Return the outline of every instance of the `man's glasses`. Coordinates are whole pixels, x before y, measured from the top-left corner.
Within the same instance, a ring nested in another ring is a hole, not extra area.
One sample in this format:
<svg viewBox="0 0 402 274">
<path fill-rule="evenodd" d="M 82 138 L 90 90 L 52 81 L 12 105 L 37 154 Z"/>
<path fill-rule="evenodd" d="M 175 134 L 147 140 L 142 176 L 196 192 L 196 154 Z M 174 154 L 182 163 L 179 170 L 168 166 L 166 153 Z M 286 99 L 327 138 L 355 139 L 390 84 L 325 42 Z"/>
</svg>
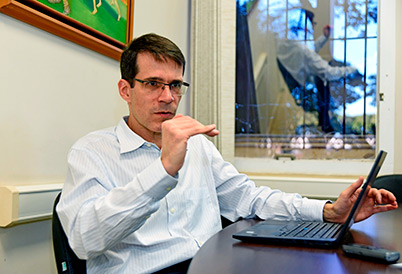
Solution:
<svg viewBox="0 0 402 274">
<path fill-rule="evenodd" d="M 164 90 L 165 86 L 169 86 L 172 95 L 181 96 L 185 95 L 188 89 L 189 85 L 188 83 L 179 81 L 173 82 L 168 84 L 156 81 L 151 80 L 151 81 L 142 80 L 134 78 L 135 81 L 142 83 L 149 92 L 153 92 L 154 93 L 161 90 L 161 89 Z"/>
</svg>

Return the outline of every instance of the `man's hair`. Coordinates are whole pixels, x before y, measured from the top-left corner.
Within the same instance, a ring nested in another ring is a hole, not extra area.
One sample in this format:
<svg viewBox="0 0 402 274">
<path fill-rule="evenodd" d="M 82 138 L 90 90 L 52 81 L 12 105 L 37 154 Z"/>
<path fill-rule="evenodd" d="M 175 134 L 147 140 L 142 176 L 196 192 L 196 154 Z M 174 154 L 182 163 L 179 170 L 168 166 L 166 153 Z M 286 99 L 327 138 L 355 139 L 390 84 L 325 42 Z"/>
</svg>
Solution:
<svg viewBox="0 0 402 274">
<path fill-rule="evenodd" d="M 185 60 L 184 56 L 178 46 L 170 40 L 164 37 L 160 36 L 156 34 L 150 33 L 139 37 L 133 40 L 124 51 L 121 56 L 120 66 L 121 74 L 121 78 L 128 81 L 133 88 L 134 80 L 133 80 L 139 71 L 137 62 L 137 58 L 138 54 L 144 52 L 148 52 L 152 54 L 156 60 L 161 61 L 167 61 L 167 59 L 171 59 L 179 65 L 183 67 L 183 75 L 185 68 Z"/>
</svg>

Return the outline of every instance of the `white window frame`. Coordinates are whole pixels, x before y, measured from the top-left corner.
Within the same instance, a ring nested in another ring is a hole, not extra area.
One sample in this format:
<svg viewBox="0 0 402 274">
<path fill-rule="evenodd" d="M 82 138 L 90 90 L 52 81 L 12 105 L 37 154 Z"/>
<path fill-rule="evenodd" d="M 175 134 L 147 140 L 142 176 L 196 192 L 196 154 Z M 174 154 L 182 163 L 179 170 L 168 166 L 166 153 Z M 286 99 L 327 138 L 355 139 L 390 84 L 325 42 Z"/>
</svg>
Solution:
<svg viewBox="0 0 402 274">
<path fill-rule="evenodd" d="M 195 118 L 204 123 L 216 123 L 221 134 L 214 142 L 226 160 L 230 161 L 242 172 L 246 173 L 259 184 L 269 184 L 269 182 L 277 182 L 279 177 L 284 179 L 281 189 L 288 191 L 286 182 L 303 182 L 306 176 L 310 182 L 318 183 L 301 194 L 326 197 L 337 196 L 339 192 L 357 176 L 367 174 L 374 160 L 282 160 L 234 157 L 234 148 L 235 64 L 236 0 L 192 0 L 192 52 L 191 56 L 193 97 L 192 104 L 192 112 Z M 397 25 L 397 10 L 401 11 L 402 5 L 395 0 L 379 0 L 378 17 L 378 81 L 377 94 L 383 94 L 384 101 L 377 100 L 378 113 L 377 117 L 377 149 L 382 149 L 388 151 L 388 156 L 381 171 L 382 174 L 393 173 L 401 169 L 402 163 L 395 167 L 395 159 L 401 159 L 396 152 L 402 145 L 396 143 L 398 133 L 400 134 L 402 125 L 398 124 L 395 112 L 397 101 L 396 86 L 397 56 L 396 45 L 402 40 L 396 35 Z M 340 182 L 339 186 L 332 190 L 330 195 L 323 189 L 313 190 L 324 182 L 336 184 Z M 321 178 L 329 176 L 334 179 L 329 182 Z"/>
</svg>

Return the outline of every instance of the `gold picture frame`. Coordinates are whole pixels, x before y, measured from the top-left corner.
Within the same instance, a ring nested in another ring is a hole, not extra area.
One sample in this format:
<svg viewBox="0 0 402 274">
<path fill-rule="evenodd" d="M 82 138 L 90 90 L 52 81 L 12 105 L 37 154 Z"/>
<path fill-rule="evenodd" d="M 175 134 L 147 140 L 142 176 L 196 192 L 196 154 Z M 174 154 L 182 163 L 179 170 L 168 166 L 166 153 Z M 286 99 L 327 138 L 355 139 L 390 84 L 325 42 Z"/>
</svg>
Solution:
<svg viewBox="0 0 402 274">
<path fill-rule="evenodd" d="M 0 12 L 36 27 L 90 49 L 116 60 L 120 60 L 121 53 L 127 45 L 132 39 L 134 4 L 134 0 L 111 0 L 117 7 L 119 14 L 119 18 L 115 20 L 120 20 L 120 10 L 118 6 L 119 1 L 123 2 L 126 5 L 124 10 L 127 10 L 127 14 L 124 18 L 125 21 L 121 21 L 117 30 L 123 34 L 123 39 L 119 40 L 91 26 L 73 18 L 47 5 L 36 0 L 0 0 Z M 85 1 L 90 1 L 85 3 L 89 9 L 91 9 L 90 4 L 93 0 L 70 0 L 75 2 L 77 6 Z M 106 2 L 108 0 L 96 0 L 99 10 L 101 5 L 107 6 L 114 5 Z M 58 0 L 46 0 L 50 3 L 57 3 L 61 2 L 61 6 L 64 1 Z M 96 15 L 95 1 L 93 1 L 95 10 L 90 10 L 88 14 Z M 85 9 L 80 8 L 80 12 Z"/>
</svg>

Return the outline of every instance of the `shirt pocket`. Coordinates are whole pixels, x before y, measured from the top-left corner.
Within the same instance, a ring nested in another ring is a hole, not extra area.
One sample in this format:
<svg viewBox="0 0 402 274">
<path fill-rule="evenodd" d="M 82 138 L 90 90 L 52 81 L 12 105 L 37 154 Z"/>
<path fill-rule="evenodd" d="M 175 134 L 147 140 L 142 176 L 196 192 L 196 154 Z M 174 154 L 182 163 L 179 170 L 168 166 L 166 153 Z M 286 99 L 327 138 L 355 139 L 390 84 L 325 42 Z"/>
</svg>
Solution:
<svg viewBox="0 0 402 274">
<path fill-rule="evenodd" d="M 184 193 L 186 209 L 185 210 L 187 215 L 188 221 L 188 225 L 187 229 L 194 237 L 198 238 L 203 241 L 211 236 L 217 232 L 221 229 L 220 220 L 220 215 L 219 208 L 217 202 L 211 198 L 211 194 L 206 186 L 201 186 L 203 187 L 190 188 Z"/>
</svg>

